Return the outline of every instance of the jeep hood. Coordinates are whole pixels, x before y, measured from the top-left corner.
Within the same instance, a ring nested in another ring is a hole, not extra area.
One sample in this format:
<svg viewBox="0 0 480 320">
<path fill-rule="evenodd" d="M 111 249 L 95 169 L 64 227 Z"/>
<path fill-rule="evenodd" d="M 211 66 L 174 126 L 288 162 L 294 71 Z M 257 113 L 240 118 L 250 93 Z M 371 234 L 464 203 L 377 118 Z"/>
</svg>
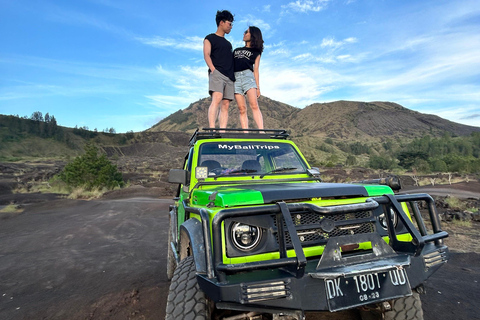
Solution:
<svg viewBox="0 0 480 320">
<path fill-rule="evenodd" d="M 338 197 L 346 197 L 351 198 L 360 197 L 379 196 L 385 194 L 393 194 L 392 190 L 388 186 L 372 185 L 365 186 L 361 185 L 334 183 L 276 183 L 272 184 L 264 184 L 211 186 L 205 185 L 200 189 L 194 190 L 192 194 L 192 204 L 201 206 L 230 207 L 249 205 L 271 204 L 281 201 L 302 200 L 315 198 Z"/>
</svg>

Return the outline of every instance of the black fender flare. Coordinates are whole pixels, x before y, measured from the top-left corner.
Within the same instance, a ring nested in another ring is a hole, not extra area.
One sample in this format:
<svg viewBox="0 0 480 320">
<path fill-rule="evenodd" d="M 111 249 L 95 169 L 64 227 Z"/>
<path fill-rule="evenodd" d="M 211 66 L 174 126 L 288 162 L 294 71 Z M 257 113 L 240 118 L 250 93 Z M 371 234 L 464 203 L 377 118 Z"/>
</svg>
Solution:
<svg viewBox="0 0 480 320">
<path fill-rule="evenodd" d="M 190 243 L 191 255 L 192 253 L 195 263 L 195 268 L 198 273 L 207 274 L 206 258 L 205 245 L 205 241 L 203 235 L 203 231 L 201 222 L 197 219 L 191 218 L 184 222 L 180 227 L 180 247 L 184 247 L 186 245 L 185 240 L 186 236 Z M 182 259 L 187 258 L 182 253 L 180 257 Z"/>
</svg>

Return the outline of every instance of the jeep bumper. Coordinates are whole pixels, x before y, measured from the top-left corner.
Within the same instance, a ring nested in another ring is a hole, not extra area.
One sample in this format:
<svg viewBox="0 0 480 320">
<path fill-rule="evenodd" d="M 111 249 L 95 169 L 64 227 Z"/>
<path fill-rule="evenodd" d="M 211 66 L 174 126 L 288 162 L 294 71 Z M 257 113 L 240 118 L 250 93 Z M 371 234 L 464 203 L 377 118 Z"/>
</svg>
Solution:
<svg viewBox="0 0 480 320">
<path fill-rule="evenodd" d="M 419 286 L 437 270 L 448 258 L 448 247 L 441 245 L 427 244 L 419 256 L 411 256 L 406 254 L 393 256 L 383 259 L 324 268 L 317 268 L 321 261 L 317 259 L 309 260 L 305 267 L 305 274 L 299 278 L 283 267 L 261 270 L 256 270 L 228 275 L 225 281 L 219 281 L 215 278 L 209 279 L 206 275 L 198 274 L 197 277 L 199 285 L 209 298 L 216 302 L 217 308 L 254 311 L 258 309 L 273 313 L 300 311 L 337 311 L 411 295 L 411 289 Z M 362 261 L 352 256 L 350 263 L 354 260 Z"/>
</svg>

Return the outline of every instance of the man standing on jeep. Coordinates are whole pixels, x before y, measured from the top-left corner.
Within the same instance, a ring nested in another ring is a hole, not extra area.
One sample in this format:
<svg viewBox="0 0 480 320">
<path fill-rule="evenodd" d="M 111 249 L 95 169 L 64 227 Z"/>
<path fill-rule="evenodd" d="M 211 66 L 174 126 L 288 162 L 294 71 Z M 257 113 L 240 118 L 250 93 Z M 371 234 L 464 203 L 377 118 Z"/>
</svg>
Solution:
<svg viewBox="0 0 480 320">
<path fill-rule="evenodd" d="M 229 34 L 232 28 L 234 17 L 228 10 L 217 11 L 216 17 L 217 31 L 206 36 L 204 40 L 204 45 L 203 49 L 205 62 L 209 68 L 209 93 L 212 97 L 212 101 L 208 111 L 209 128 L 215 128 L 215 126 L 219 105 L 221 104 L 219 116 L 219 128 L 226 128 L 228 120 L 228 112 L 230 101 L 234 100 L 234 69 L 232 49 L 231 43 L 224 38 L 225 34 Z"/>
</svg>

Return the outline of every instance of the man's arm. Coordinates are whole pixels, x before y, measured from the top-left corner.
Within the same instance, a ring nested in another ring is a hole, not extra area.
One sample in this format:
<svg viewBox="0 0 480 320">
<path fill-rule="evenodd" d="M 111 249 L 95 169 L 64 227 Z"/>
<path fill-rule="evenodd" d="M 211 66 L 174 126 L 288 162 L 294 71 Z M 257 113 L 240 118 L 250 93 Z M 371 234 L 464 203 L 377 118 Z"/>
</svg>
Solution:
<svg viewBox="0 0 480 320">
<path fill-rule="evenodd" d="M 209 40 L 205 39 L 204 42 L 203 49 L 204 59 L 211 72 L 213 72 L 215 69 L 210 54 L 211 56 L 211 44 Z"/>
</svg>

